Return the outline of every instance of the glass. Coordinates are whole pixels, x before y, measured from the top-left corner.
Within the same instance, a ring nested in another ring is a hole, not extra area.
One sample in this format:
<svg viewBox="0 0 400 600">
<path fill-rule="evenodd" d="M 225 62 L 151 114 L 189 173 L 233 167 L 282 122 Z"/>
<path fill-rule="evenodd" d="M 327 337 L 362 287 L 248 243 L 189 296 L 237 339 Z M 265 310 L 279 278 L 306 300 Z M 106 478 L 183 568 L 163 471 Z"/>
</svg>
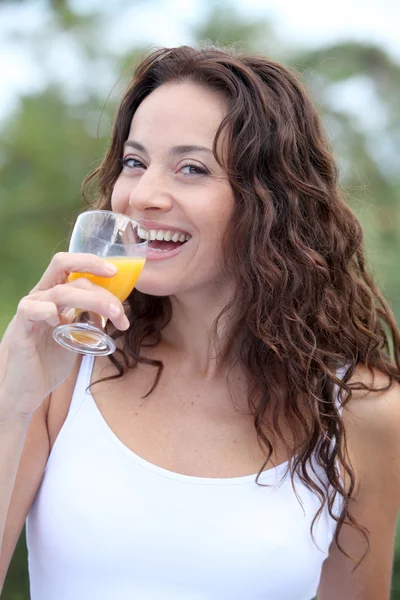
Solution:
<svg viewBox="0 0 400 600">
<path fill-rule="evenodd" d="M 114 294 L 122 302 L 127 298 L 133 289 L 145 264 L 149 242 L 139 236 L 139 226 L 142 234 L 148 231 L 136 221 L 125 215 L 105 210 L 94 210 L 81 213 L 76 221 L 69 245 L 69 252 L 94 254 L 115 265 L 118 269 L 117 275 L 110 277 L 102 277 L 88 273 L 71 273 L 67 281 L 73 281 L 80 277 L 84 277 Z M 75 314 L 73 323 L 57 326 L 53 332 L 54 339 L 62 346 L 78 353 L 96 355 L 107 355 L 113 353 L 116 348 L 115 342 L 104 330 L 107 319 L 97 313 L 77 308 Z"/>
</svg>

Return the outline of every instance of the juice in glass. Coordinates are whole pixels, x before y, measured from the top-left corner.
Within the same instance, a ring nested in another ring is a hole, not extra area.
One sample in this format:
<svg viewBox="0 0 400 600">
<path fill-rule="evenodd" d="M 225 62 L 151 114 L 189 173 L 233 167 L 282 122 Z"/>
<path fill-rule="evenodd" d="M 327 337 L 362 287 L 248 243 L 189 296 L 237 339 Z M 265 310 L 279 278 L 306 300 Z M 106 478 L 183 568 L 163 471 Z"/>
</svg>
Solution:
<svg viewBox="0 0 400 600">
<path fill-rule="evenodd" d="M 73 281 L 83 276 L 90 281 L 108 290 L 116 296 L 121 302 L 125 301 L 133 289 L 145 264 L 145 257 L 107 257 L 106 260 L 114 265 L 118 268 L 118 272 L 113 277 L 103 277 L 88 273 L 71 273 L 68 278 L 68 281 Z M 106 323 L 106 319 L 100 315 L 95 315 L 95 313 L 89 313 L 80 309 L 76 309 L 75 314 L 75 322 L 88 322 L 88 318 L 95 326 L 104 328 Z M 88 332 L 74 332 L 73 337 L 80 343 L 93 343 L 93 336 Z M 96 323 L 96 316 L 100 319 Z"/>
<path fill-rule="evenodd" d="M 87 273 L 71 273 L 68 278 L 68 281 L 73 281 L 83 276 L 90 281 L 108 290 L 112 293 L 122 302 L 127 298 L 133 289 L 145 264 L 145 258 L 141 257 L 124 257 L 107 257 L 106 260 L 117 267 L 118 271 L 116 275 L 111 277 L 103 277 Z"/>
</svg>

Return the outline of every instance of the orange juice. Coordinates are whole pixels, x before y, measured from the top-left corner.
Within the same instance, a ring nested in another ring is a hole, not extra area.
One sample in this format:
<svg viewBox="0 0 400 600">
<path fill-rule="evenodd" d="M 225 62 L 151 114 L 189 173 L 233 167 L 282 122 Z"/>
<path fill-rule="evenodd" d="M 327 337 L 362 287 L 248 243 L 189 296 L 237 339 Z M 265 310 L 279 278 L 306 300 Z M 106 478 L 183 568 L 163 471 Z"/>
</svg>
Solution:
<svg viewBox="0 0 400 600">
<path fill-rule="evenodd" d="M 115 265 L 118 269 L 117 275 L 110 277 L 103 277 L 87 273 L 71 273 L 68 278 L 68 281 L 73 281 L 81 277 L 84 277 L 94 283 L 108 290 L 112 293 L 122 302 L 127 298 L 133 289 L 145 264 L 145 257 L 124 257 L 107 257 L 105 260 Z"/>
</svg>

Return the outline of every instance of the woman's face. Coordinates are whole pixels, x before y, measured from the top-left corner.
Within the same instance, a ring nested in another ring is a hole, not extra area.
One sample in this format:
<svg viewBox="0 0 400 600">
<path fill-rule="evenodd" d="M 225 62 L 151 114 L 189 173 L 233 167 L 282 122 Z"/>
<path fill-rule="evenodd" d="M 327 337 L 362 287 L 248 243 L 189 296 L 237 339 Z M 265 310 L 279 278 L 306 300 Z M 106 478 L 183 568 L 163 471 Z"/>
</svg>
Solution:
<svg viewBox="0 0 400 600">
<path fill-rule="evenodd" d="M 225 283 L 220 241 L 227 223 L 233 213 L 234 200 L 233 193 L 225 171 L 219 166 L 212 153 L 213 142 L 217 129 L 226 113 L 223 98 L 217 93 L 193 83 L 172 83 L 162 85 L 145 98 L 134 115 L 122 157 L 123 167 L 114 187 L 111 201 L 113 211 L 125 213 L 142 223 L 148 229 L 159 234 L 151 244 L 147 261 L 136 288 L 143 293 L 154 295 L 174 295 L 207 286 L 217 286 Z M 175 240 L 184 235 L 191 238 L 183 243 Z"/>
</svg>

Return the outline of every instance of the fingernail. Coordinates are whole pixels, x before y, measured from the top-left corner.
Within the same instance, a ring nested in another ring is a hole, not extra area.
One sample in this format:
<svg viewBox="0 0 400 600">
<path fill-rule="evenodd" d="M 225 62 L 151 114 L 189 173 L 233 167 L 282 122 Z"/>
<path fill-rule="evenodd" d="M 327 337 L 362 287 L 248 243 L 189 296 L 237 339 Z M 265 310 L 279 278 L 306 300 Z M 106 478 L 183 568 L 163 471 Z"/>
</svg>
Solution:
<svg viewBox="0 0 400 600">
<path fill-rule="evenodd" d="M 113 264 L 109 262 L 105 261 L 104 264 L 105 270 L 110 273 L 115 274 L 116 274 L 118 270 L 116 266 Z"/>
<path fill-rule="evenodd" d="M 120 314 L 120 308 L 117 306 L 113 304 L 110 304 L 110 310 L 111 316 L 116 317 Z"/>
<path fill-rule="evenodd" d="M 126 316 L 125 314 L 122 320 L 122 324 L 124 328 L 124 329 L 128 329 L 130 325 L 130 323 L 127 317 Z"/>
</svg>

